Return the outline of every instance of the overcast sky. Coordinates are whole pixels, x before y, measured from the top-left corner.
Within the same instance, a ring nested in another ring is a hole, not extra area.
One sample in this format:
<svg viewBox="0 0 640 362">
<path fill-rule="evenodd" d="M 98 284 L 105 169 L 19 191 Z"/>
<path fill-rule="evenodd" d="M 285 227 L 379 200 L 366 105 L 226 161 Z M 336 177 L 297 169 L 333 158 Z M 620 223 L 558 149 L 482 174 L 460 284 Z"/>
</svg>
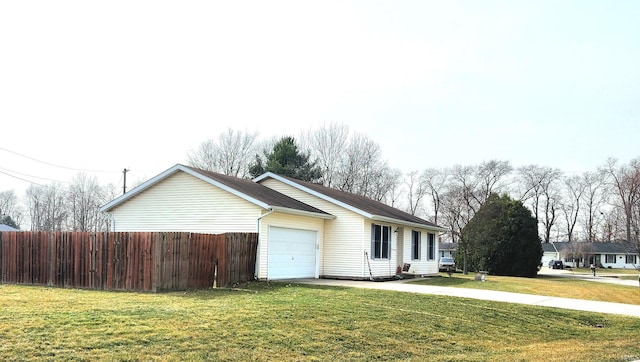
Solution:
<svg viewBox="0 0 640 362">
<path fill-rule="evenodd" d="M 186 152 L 227 129 L 258 131 L 261 137 L 294 135 L 329 122 L 343 123 L 378 143 L 390 165 L 403 171 L 477 163 L 491 159 L 510 160 L 512 165 L 539 164 L 573 172 L 593 171 L 610 156 L 626 162 L 640 154 L 640 1 L 366 1 L 0 1 L 0 115 L 2 134 L 0 145 L 0 191 L 14 189 L 20 194 L 30 184 L 15 177 L 43 184 L 69 180 L 80 170 L 97 170 L 102 182 L 121 183 L 123 167 L 129 168 L 132 181 L 151 177 L 177 163 L 186 163 Z"/>
</svg>

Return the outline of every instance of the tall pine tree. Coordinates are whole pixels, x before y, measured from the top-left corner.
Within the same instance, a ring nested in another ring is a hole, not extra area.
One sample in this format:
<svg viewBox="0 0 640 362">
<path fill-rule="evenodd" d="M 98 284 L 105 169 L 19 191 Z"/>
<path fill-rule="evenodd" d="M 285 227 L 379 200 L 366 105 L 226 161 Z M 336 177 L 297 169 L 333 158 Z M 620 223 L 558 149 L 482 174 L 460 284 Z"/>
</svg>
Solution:
<svg viewBox="0 0 640 362">
<path fill-rule="evenodd" d="M 256 161 L 250 168 L 250 173 L 252 177 L 256 177 L 266 172 L 272 172 L 276 174 L 291 177 L 303 181 L 316 182 L 321 178 L 322 174 L 320 168 L 316 166 L 316 162 L 309 161 L 309 155 L 300 152 L 293 137 L 282 137 L 273 147 L 270 153 L 265 153 L 264 160 L 258 155 L 256 155 Z"/>
</svg>

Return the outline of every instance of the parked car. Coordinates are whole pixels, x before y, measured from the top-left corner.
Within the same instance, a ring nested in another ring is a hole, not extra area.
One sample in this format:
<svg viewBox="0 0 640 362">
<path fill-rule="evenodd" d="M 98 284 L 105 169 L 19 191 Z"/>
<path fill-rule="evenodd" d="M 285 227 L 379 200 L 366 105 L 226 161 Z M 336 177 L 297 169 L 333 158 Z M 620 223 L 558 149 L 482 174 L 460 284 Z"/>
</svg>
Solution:
<svg viewBox="0 0 640 362">
<path fill-rule="evenodd" d="M 549 268 L 552 269 L 563 269 L 564 267 L 564 265 L 562 261 L 560 260 L 553 260 L 549 262 Z"/>
<path fill-rule="evenodd" d="M 451 270 L 455 270 L 455 262 L 453 258 L 449 257 L 441 257 L 439 263 L 439 271 L 446 271 L 449 267 Z"/>
</svg>

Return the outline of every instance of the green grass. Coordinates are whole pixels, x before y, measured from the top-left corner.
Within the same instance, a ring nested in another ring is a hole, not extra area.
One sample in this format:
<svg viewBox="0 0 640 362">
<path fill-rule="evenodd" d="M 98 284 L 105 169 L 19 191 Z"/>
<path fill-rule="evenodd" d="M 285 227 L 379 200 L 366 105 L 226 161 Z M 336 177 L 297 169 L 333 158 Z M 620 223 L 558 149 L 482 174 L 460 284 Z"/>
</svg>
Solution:
<svg viewBox="0 0 640 362">
<path fill-rule="evenodd" d="M 524 360 L 566 361 L 582 355 L 600 361 L 624 361 L 640 357 L 640 319 L 503 303 L 385 291 L 276 283 L 250 283 L 237 290 L 223 289 L 161 294 L 111 292 L 5 285 L 0 288 L 0 360 L 143 360 L 147 361 L 222 360 L 277 360 L 281 361 L 346 360 L 481 361 Z"/>
<path fill-rule="evenodd" d="M 497 276 L 488 275 L 485 282 L 474 281 L 474 272 L 467 275 L 460 273 L 454 273 L 450 279 L 444 272 L 440 276 L 415 280 L 415 283 L 431 285 L 490 290 L 560 297 L 609 302 L 632 304 L 640 305 L 640 287 L 616 285 L 555 276 L 540 275 L 535 278 L 524 278 Z"/>
<path fill-rule="evenodd" d="M 625 275 L 636 276 L 640 275 L 640 270 L 628 269 L 618 269 L 600 268 L 596 268 L 596 275 Z M 583 274 L 588 275 L 592 275 L 592 271 L 588 268 L 573 268 L 570 273 L 576 275 L 581 275 Z"/>
</svg>

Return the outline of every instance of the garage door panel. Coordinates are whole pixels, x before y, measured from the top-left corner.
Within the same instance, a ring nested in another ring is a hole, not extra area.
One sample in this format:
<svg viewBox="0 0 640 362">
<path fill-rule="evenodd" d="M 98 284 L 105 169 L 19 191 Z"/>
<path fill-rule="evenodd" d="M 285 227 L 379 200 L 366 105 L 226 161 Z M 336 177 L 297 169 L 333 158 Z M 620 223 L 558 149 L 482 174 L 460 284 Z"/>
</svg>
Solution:
<svg viewBox="0 0 640 362">
<path fill-rule="evenodd" d="M 269 232 L 268 251 L 268 279 L 304 278 L 315 277 L 316 271 L 316 245 L 317 235 L 315 231 L 283 228 L 271 227 Z"/>
</svg>

